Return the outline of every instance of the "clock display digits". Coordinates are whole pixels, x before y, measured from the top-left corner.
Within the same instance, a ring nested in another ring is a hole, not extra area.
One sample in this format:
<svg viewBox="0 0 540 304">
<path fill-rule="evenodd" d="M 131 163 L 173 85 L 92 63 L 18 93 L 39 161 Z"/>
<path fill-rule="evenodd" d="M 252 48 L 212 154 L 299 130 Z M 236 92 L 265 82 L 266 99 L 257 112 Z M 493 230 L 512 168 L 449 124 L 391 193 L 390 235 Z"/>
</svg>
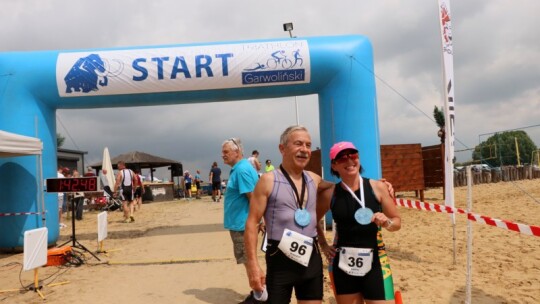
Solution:
<svg viewBox="0 0 540 304">
<path fill-rule="evenodd" d="M 92 178 L 94 179 L 89 179 L 88 182 L 89 187 L 88 185 L 88 187 L 90 191 L 97 191 L 97 178 Z"/>
<path fill-rule="evenodd" d="M 97 177 L 82 177 L 80 178 L 54 178 L 46 180 L 47 192 L 90 192 L 97 191 Z"/>
<path fill-rule="evenodd" d="M 71 180 L 67 179 L 61 179 L 59 185 L 59 192 L 69 192 L 71 188 Z"/>
<path fill-rule="evenodd" d="M 80 179 L 76 178 L 74 178 L 72 179 L 71 190 L 69 191 L 77 191 L 81 190 L 79 188 Z"/>
</svg>

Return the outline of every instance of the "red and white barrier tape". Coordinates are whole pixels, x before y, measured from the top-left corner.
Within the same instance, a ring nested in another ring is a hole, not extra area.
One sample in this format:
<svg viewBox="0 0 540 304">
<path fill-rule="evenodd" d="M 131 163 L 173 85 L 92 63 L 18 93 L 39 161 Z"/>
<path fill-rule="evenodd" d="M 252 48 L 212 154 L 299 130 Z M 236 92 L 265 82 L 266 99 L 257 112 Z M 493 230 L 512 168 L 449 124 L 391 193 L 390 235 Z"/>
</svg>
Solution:
<svg viewBox="0 0 540 304">
<path fill-rule="evenodd" d="M 416 209 L 435 212 L 467 214 L 467 219 L 473 221 L 483 224 L 489 225 L 517 232 L 528 235 L 540 236 L 540 226 L 528 225 L 502 220 L 467 212 L 466 210 L 459 208 L 454 208 L 438 204 L 400 199 L 395 199 L 396 205 L 408 208 Z"/>
<path fill-rule="evenodd" d="M 494 226 L 508 230 L 510 230 L 529 235 L 540 236 L 540 226 L 528 225 L 518 223 L 514 223 L 509 221 L 491 218 L 489 217 L 472 213 L 467 214 L 468 219 L 480 223 L 488 225 Z"/>
<path fill-rule="evenodd" d="M 447 213 L 466 213 L 466 211 L 462 209 L 457 208 L 453 208 L 448 206 L 437 204 L 418 201 L 407 200 L 401 199 L 395 199 L 395 203 L 400 206 L 408 208 L 423 210 L 428 211 Z"/>
<path fill-rule="evenodd" d="M 0 217 L 11 216 L 28 215 L 38 215 L 45 214 L 45 212 L 18 212 L 14 213 L 0 213 Z"/>
</svg>

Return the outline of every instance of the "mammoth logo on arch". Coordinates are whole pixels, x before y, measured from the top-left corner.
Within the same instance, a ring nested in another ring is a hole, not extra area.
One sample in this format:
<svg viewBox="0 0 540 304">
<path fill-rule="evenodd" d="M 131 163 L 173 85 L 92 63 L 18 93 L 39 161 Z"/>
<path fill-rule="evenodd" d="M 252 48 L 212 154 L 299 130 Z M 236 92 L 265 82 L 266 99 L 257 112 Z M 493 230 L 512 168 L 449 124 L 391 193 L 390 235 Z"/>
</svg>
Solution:
<svg viewBox="0 0 540 304">
<path fill-rule="evenodd" d="M 102 58 L 97 54 L 91 54 L 89 55 L 78 59 L 64 78 L 65 87 L 65 93 L 69 94 L 75 92 L 90 93 L 88 92 L 100 90 L 98 86 L 103 87 L 107 86 L 108 84 L 109 77 L 115 77 L 122 73 L 124 67 L 122 62 L 118 60 L 113 60 L 116 65 L 116 69 L 112 71 L 108 60 Z"/>
</svg>

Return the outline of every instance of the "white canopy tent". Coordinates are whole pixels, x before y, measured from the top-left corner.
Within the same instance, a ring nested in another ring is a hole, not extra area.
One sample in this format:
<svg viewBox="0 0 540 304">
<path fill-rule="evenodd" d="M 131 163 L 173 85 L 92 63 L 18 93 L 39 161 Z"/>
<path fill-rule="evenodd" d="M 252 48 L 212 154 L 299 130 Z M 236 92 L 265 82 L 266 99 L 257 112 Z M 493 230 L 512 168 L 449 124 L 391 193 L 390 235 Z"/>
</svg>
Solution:
<svg viewBox="0 0 540 304">
<path fill-rule="evenodd" d="M 20 135 L 0 130 L 0 157 L 4 158 L 8 157 L 27 156 L 36 155 L 37 157 L 38 174 L 36 182 L 38 186 L 36 201 L 38 204 L 37 208 L 42 217 L 43 227 L 46 227 L 45 216 L 44 214 L 45 210 L 43 187 L 43 182 L 42 161 L 41 156 L 43 148 L 43 144 L 41 140 L 37 138 Z"/>
<path fill-rule="evenodd" d="M 3 131 L 0 130 L 0 157 L 10 157 L 30 155 L 41 155 L 43 147 L 41 140 L 31 137 L 19 135 Z"/>
</svg>

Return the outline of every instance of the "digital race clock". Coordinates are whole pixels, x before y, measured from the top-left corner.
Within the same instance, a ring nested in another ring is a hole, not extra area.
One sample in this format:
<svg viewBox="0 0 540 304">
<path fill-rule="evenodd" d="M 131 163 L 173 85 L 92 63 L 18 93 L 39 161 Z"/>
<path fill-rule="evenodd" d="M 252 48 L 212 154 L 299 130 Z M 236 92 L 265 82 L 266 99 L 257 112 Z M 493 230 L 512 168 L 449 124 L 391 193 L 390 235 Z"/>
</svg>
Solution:
<svg viewBox="0 0 540 304">
<path fill-rule="evenodd" d="M 87 192 L 98 191 L 97 177 L 82 177 L 78 178 L 56 178 L 46 179 L 46 192 Z"/>
</svg>

